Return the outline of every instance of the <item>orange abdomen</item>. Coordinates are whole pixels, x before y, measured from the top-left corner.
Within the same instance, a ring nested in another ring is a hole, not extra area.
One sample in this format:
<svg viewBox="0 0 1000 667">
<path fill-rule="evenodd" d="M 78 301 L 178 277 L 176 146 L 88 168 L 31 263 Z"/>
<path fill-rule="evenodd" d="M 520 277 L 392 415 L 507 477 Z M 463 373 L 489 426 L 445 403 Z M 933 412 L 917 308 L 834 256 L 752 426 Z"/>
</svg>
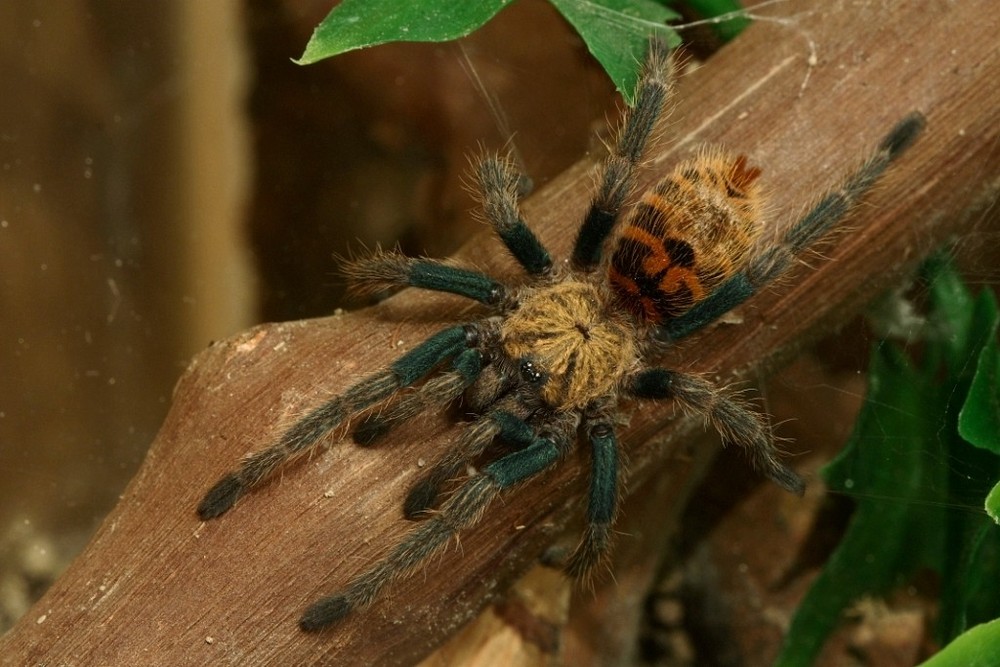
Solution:
<svg viewBox="0 0 1000 667">
<path fill-rule="evenodd" d="M 745 156 L 730 156 L 714 151 L 707 151 L 680 166 L 644 194 L 618 236 L 608 269 L 611 286 L 624 307 L 640 320 L 656 323 L 681 315 L 746 265 L 760 232 L 760 195 L 756 180 L 761 170 L 747 166 Z"/>
</svg>

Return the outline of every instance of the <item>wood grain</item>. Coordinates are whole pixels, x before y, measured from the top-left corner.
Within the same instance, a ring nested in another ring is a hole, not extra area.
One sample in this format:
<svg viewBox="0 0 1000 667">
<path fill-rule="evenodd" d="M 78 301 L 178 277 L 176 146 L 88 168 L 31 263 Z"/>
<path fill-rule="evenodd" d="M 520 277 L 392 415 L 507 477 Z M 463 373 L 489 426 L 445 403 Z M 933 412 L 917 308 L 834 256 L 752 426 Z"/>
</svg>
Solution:
<svg viewBox="0 0 1000 667">
<path fill-rule="evenodd" d="M 427 419 L 384 447 L 363 450 L 330 437 L 330 450 L 286 469 L 283 475 L 243 500 L 223 519 L 201 524 L 193 511 L 203 492 L 243 455 L 269 445 L 298 415 L 399 354 L 439 326 L 438 321 L 475 317 L 474 309 L 454 299 L 408 291 L 373 309 L 324 319 L 258 327 L 213 346 L 197 356 L 175 389 L 173 406 L 142 467 L 87 549 L 25 618 L 0 641 L 1 664 L 175 665 L 408 664 L 429 653 L 521 574 L 580 507 L 582 458 L 573 454 L 559 469 L 507 495 L 448 553 L 333 632 L 302 634 L 295 623 L 306 604 L 338 587 L 395 542 L 407 528 L 400 515 L 401 498 L 425 461 L 433 461 L 455 433 L 442 418 Z M 876 296 L 943 240 L 987 223 L 984 212 L 996 199 L 1000 169 L 1000 103 L 998 17 L 989 0 L 834 3 L 821 0 L 774 5 L 786 23 L 760 21 L 710 61 L 681 81 L 668 133 L 650 161 L 647 183 L 703 142 L 722 143 L 763 165 L 774 233 L 790 225 L 811 200 L 837 183 L 903 115 L 917 109 L 927 116 L 928 130 L 849 220 L 850 231 L 777 287 L 741 308 L 742 323 L 716 326 L 684 349 L 683 365 L 729 381 L 754 367 L 772 365 Z M 691 464 L 665 463 L 693 423 L 649 406 L 636 411 L 626 433 L 633 486 L 655 473 L 682 496 L 710 451 Z M 526 214 L 551 250 L 565 257 L 591 190 L 593 162 L 580 163 L 529 200 Z M 512 267 L 496 241 L 483 234 L 460 255 L 500 275 Z"/>
</svg>

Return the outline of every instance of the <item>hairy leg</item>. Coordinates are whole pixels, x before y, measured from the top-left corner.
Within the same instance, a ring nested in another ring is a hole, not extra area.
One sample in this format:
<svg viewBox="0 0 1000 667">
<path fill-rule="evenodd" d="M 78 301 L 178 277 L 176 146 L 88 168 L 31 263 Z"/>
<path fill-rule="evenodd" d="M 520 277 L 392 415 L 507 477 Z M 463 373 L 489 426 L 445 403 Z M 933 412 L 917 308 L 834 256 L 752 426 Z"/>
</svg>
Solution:
<svg viewBox="0 0 1000 667">
<path fill-rule="evenodd" d="M 299 623 L 303 630 L 315 631 L 334 624 L 353 611 L 368 606 L 384 587 L 400 577 L 405 576 L 441 549 L 462 530 L 478 522 L 490 503 L 502 490 L 510 488 L 546 470 L 562 456 L 575 430 L 575 417 L 571 415 L 532 436 L 530 444 L 491 463 L 461 486 L 445 503 L 439 512 L 412 529 L 405 539 L 385 558 L 354 579 L 343 592 L 320 600 L 307 609 Z M 520 434 L 527 434 L 532 429 L 526 423 L 511 416 L 507 428 Z"/>
<path fill-rule="evenodd" d="M 395 253 L 382 252 L 347 263 L 342 270 L 350 281 L 351 289 L 356 293 L 371 293 L 394 288 L 413 287 L 456 294 L 495 307 L 504 307 L 508 296 L 508 291 L 505 286 L 484 273 L 441 261 L 423 258 L 411 258 Z"/>
<path fill-rule="evenodd" d="M 783 488 L 798 495 L 804 494 L 805 483 L 793 470 L 781 463 L 774 439 L 765 417 L 701 377 L 660 368 L 650 368 L 637 373 L 631 380 L 630 393 L 638 398 L 653 399 L 675 399 L 686 411 L 703 415 L 720 434 L 725 442 L 734 444 L 744 449 L 750 457 L 755 468 Z"/>
<path fill-rule="evenodd" d="M 533 430 L 523 421 L 532 415 L 533 410 L 525 406 L 519 394 L 515 393 L 501 400 L 494 409 L 471 424 L 464 430 L 454 448 L 432 467 L 409 492 L 404 503 L 404 516 L 411 519 L 421 516 L 435 505 L 443 487 L 449 481 L 458 477 L 469 461 L 481 455 L 497 436 L 514 447 L 524 447 L 530 444 L 535 436 Z"/>
<path fill-rule="evenodd" d="M 576 579 L 586 579 L 592 572 L 594 567 L 606 559 L 611 543 L 611 534 L 617 508 L 618 495 L 619 455 L 618 444 L 614 429 L 614 404 L 607 402 L 584 415 L 583 430 L 591 447 L 591 474 L 586 527 L 578 545 L 565 564 L 565 571 Z"/>
<path fill-rule="evenodd" d="M 399 389 L 413 384 L 429 374 L 439 364 L 461 353 L 464 349 L 476 346 L 479 338 L 477 325 L 460 325 L 442 331 L 428 339 L 398 359 L 387 369 L 376 372 L 315 409 L 290 428 L 276 444 L 245 459 L 239 468 L 219 480 L 206 494 L 198 507 L 198 514 L 203 520 L 217 517 L 229 510 L 237 500 L 249 490 L 263 481 L 282 463 L 307 451 L 324 435 L 337 427 L 352 416 L 386 398 Z"/>
<path fill-rule="evenodd" d="M 604 242 L 611 233 L 627 197 L 634 186 L 634 175 L 653 131 L 664 110 L 671 85 L 672 69 L 666 44 L 655 39 L 650 41 L 649 49 L 636 90 L 634 106 L 626 111 L 617 139 L 610 154 L 602 164 L 599 188 L 578 234 L 572 256 L 572 264 L 580 270 L 592 270 L 600 261 Z"/>
<path fill-rule="evenodd" d="M 354 430 L 353 435 L 355 442 L 362 445 L 370 445 L 387 435 L 391 431 L 406 421 L 435 406 L 445 406 L 458 398 L 479 376 L 482 369 L 483 355 L 478 349 L 470 349 L 463 352 L 454 359 L 451 370 L 429 380 L 418 389 L 401 398 L 384 411 L 374 413 L 365 418 Z"/>
<path fill-rule="evenodd" d="M 476 171 L 485 215 L 499 237 L 514 257 L 530 275 L 543 275 L 550 272 L 552 265 L 551 256 L 525 222 L 519 209 L 519 185 L 524 179 L 509 159 L 491 155 L 482 159 Z"/>
</svg>

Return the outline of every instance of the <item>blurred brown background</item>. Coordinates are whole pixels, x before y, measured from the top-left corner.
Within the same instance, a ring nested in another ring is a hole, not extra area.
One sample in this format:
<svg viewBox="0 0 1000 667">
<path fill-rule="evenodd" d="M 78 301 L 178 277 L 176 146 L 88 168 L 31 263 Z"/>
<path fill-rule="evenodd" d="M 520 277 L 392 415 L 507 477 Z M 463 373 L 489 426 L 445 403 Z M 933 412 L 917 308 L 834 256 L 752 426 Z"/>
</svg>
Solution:
<svg viewBox="0 0 1000 667">
<path fill-rule="evenodd" d="M 0 627 L 6 626 L 83 544 L 137 467 L 168 406 L 172 386 L 190 356 L 212 338 L 230 334 L 254 320 L 253 272 L 240 221 L 252 172 L 244 103 L 249 73 L 237 2 L 134 3 L 73 0 L 63 3 L 17 2 L 0 5 L 0 256 L 3 278 L 0 288 L 0 588 Z"/>
</svg>

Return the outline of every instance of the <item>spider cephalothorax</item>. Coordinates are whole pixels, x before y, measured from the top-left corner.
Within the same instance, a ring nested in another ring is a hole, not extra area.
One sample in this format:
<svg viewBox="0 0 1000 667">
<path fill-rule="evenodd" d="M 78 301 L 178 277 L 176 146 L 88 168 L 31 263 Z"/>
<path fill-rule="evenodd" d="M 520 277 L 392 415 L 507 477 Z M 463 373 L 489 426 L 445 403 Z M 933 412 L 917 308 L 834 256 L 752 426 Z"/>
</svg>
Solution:
<svg viewBox="0 0 1000 667">
<path fill-rule="evenodd" d="M 482 159 L 477 174 L 486 219 L 531 280 L 513 288 L 480 272 L 448 263 L 381 253 L 350 264 L 347 273 L 359 288 L 370 290 L 410 286 L 454 293 L 480 302 L 489 312 L 480 319 L 443 329 L 395 361 L 317 407 L 289 429 L 277 444 L 249 457 L 208 492 L 197 509 L 202 519 L 217 518 L 285 461 L 310 449 L 328 432 L 368 411 L 354 426 L 354 440 L 364 444 L 375 441 L 407 419 L 429 409 L 440 409 L 461 397 L 479 416 L 461 429 L 453 445 L 407 495 L 403 513 L 412 519 L 440 506 L 386 556 L 355 577 L 341 592 L 311 605 L 300 622 L 304 630 L 320 629 L 369 604 L 391 580 L 407 574 L 481 516 L 495 496 L 554 465 L 579 439 L 589 447 L 591 468 L 586 530 L 565 569 L 582 578 L 607 554 L 617 502 L 619 466 L 618 408 L 623 399 L 673 400 L 686 411 L 702 415 L 727 441 L 744 449 L 758 470 L 790 492 L 801 493 L 805 485 L 796 473 L 780 462 L 766 418 L 733 395 L 701 377 L 649 364 L 652 339 L 668 345 L 718 318 L 764 287 L 832 227 L 918 134 L 924 122 L 916 112 L 899 123 L 838 190 L 826 195 L 774 246 L 759 247 L 762 216 L 757 181 L 760 171 L 744 157 L 707 149 L 682 164 L 642 196 L 621 228 L 615 228 L 649 137 L 665 106 L 671 70 L 665 47 L 653 41 L 636 91 L 634 108 L 626 112 L 616 143 L 602 165 L 599 187 L 577 237 L 569 266 L 554 270 L 550 255 L 520 216 L 518 186 L 522 179 L 510 161 L 495 156 Z M 439 504 L 444 485 L 461 478 L 470 461 L 481 459 L 496 440 L 507 446 L 506 452 L 482 465 Z"/>
<path fill-rule="evenodd" d="M 592 401 L 616 390 L 623 377 L 639 363 L 635 324 L 610 306 L 606 290 L 571 275 L 564 280 L 541 288 L 524 290 L 518 301 L 519 307 L 502 320 L 501 331 L 503 352 L 509 357 L 529 364 L 539 375 L 539 395 L 547 407 L 555 409 L 582 409 Z"/>
</svg>

